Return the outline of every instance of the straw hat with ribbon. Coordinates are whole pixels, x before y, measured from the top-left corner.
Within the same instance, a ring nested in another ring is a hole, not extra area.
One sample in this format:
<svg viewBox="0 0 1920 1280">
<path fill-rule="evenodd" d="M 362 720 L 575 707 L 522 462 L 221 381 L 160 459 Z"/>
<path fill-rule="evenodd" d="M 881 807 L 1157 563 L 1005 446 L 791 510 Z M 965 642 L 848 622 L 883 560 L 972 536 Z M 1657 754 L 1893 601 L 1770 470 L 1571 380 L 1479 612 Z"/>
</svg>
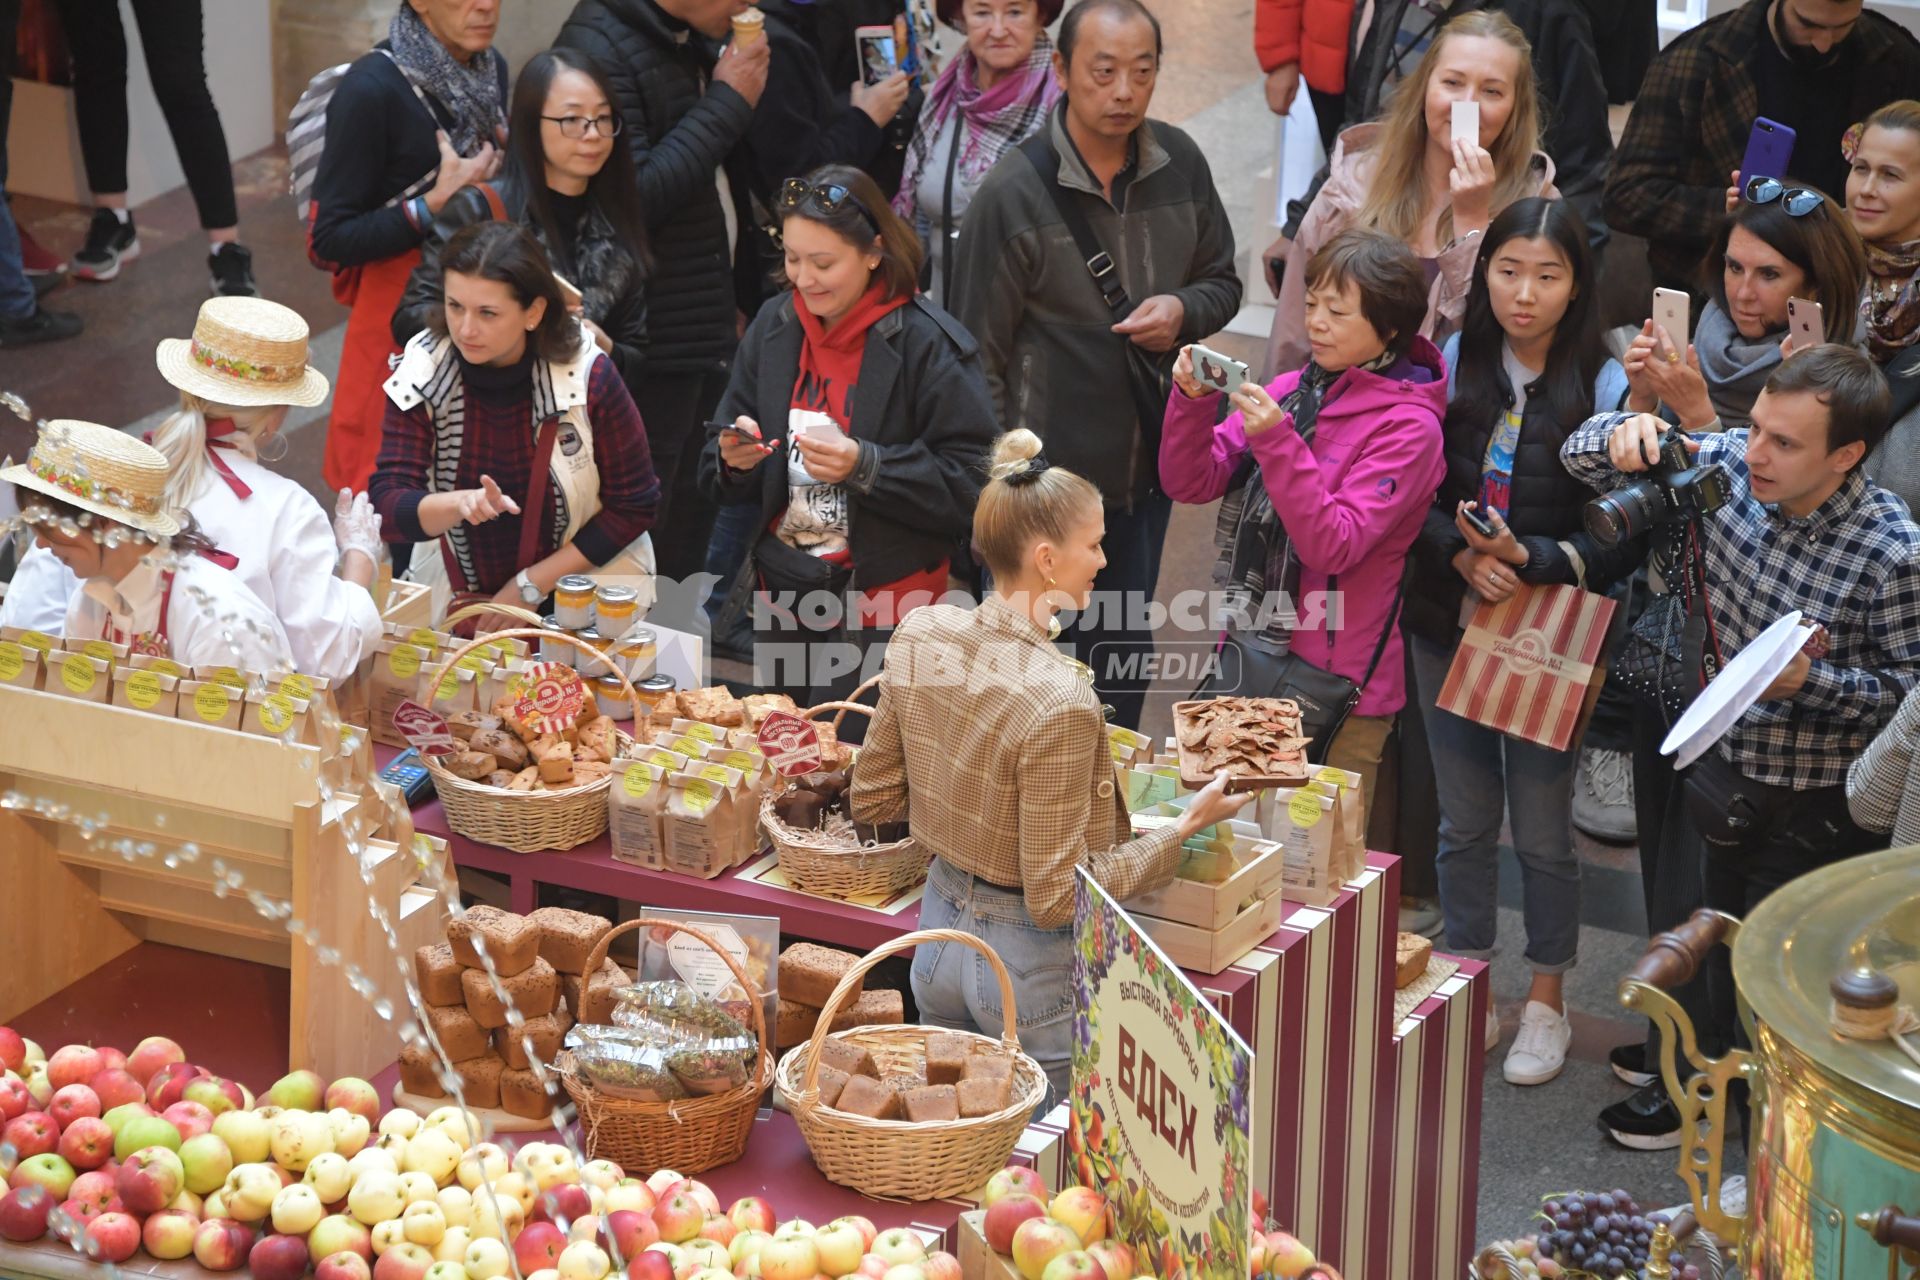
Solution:
<svg viewBox="0 0 1920 1280">
<path fill-rule="evenodd" d="M 0 468 L 0 481 L 40 492 L 70 505 L 158 537 L 170 537 L 180 531 L 180 522 L 167 505 L 165 491 L 170 468 L 165 454 L 119 430 L 84 421 L 55 420 L 45 424 L 25 464 Z"/>
<path fill-rule="evenodd" d="M 326 399 L 329 387 L 325 376 L 308 366 L 309 326 L 299 314 L 280 304 L 254 297 L 216 297 L 201 304 L 191 340 L 163 339 L 156 348 L 156 364 L 163 377 L 174 387 L 217 404 L 235 406 L 316 406 Z"/>
</svg>

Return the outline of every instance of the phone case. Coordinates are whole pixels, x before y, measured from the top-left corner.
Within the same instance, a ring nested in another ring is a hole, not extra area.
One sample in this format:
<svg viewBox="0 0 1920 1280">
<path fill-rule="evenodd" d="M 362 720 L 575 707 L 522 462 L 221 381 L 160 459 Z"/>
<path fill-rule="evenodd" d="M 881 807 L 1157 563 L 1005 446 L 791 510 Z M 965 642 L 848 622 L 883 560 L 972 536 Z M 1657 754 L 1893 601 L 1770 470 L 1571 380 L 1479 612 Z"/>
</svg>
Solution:
<svg viewBox="0 0 1920 1280">
<path fill-rule="evenodd" d="M 1750 178 L 1757 175 L 1784 179 L 1789 172 L 1796 138 L 1795 130 L 1785 125 L 1763 117 L 1756 119 L 1751 129 L 1740 172 L 1740 184 L 1743 189 Z"/>
<path fill-rule="evenodd" d="M 1791 297 L 1788 303 L 1789 325 L 1796 347 L 1818 345 L 1825 341 L 1823 312 L 1818 304 Z"/>
<path fill-rule="evenodd" d="M 1688 336 L 1690 301 L 1687 295 L 1678 291 L 1665 289 L 1655 289 L 1654 294 L 1652 316 L 1657 325 L 1665 328 L 1675 343 L 1684 344 Z"/>
<path fill-rule="evenodd" d="M 1452 104 L 1451 112 L 1450 141 L 1464 138 L 1477 144 L 1479 140 L 1479 104 L 1474 101 L 1457 101 Z"/>
</svg>

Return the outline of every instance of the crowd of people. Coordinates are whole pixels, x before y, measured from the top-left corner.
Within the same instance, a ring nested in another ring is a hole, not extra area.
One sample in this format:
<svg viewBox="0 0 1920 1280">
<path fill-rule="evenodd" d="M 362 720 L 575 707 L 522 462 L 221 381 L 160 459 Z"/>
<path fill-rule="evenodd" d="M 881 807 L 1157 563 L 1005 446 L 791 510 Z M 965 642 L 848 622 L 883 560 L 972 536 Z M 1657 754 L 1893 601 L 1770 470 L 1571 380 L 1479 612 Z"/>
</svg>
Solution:
<svg viewBox="0 0 1920 1280">
<path fill-rule="evenodd" d="M 1099 726 L 1141 722 L 1163 549 L 1175 504 L 1218 504 L 1214 581 L 1226 604 L 1213 693 L 1308 690 L 1312 758 L 1359 774 L 1378 843 L 1407 857 L 1414 915 L 1423 860 L 1447 950 L 1487 958 L 1499 948 L 1497 866 L 1504 825 L 1520 861 L 1528 993 L 1503 1073 L 1525 1087 L 1559 1075 L 1572 1037 L 1561 983 L 1580 948 L 1579 808 L 1608 756 L 1639 847 L 1650 929 L 1671 928 L 1702 904 L 1740 914 L 1807 869 L 1920 832 L 1920 526 L 1920 100 L 1920 41 L 1858 0 L 1750 0 L 1653 52 L 1650 28 L 1571 0 L 1354 5 L 1351 0 L 1259 0 L 1253 39 L 1277 113 L 1306 85 L 1329 160 L 1267 264 L 1276 305 L 1266 368 L 1230 378 L 1206 342 L 1243 304 L 1230 221 L 1201 147 L 1150 113 L 1163 52 L 1160 22 L 1142 1 L 938 0 L 958 50 L 931 78 L 866 65 L 852 26 L 893 16 L 885 0 L 583 0 L 517 72 L 494 47 L 499 0 L 397 0 L 387 39 L 302 99 L 321 140 L 305 182 L 309 253 L 349 312 L 337 378 L 310 367 L 306 321 L 254 294 L 197 45 L 145 40 L 209 240 L 215 297 L 155 358 L 181 405 L 146 443 L 87 423 L 53 423 L 8 480 L 34 529 L 0 621 L 200 662 L 350 674 L 381 635 L 367 592 L 381 561 L 433 587 L 440 609 L 470 602 L 541 610 L 566 574 L 698 580 L 717 649 L 746 615 L 757 683 L 813 703 L 844 696 L 884 662 L 889 681 L 853 793 L 856 813 L 910 821 L 936 854 L 929 904 L 1043 975 L 1058 967 L 1075 863 L 1130 891 L 1173 874 L 1175 828 L 1128 841 Z M 1584 741 L 1553 751 L 1440 709 L 1442 688 L 1476 609 L 1555 583 L 1615 596 L 1614 675 Z M 67 0 L 95 221 L 71 274 L 104 282 L 139 248 L 125 201 L 124 55 L 84 0 Z M 1800 611 L 1807 645 L 1713 752 L 1678 772 L 1659 747 L 1682 706 L 1777 618 Z M 49 268 L 0 207 L 0 347 L 71 335 L 78 326 L 34 297 Z M 1085 663 L 1048 665 L 1018 690 L 918 690 L 911 673 L 934 652 L 1052 654 L 1057 642 Z M 1616 1049 L 1614 1071 L 1641 1089 L 1600 1116 L 1617 1142 L 1653 1150 L 1682 1141 L 1647 1044 Z M 332 515 L 272 466 L 288 411 L 332 392 L 323 463 Z M 992 1028 L 960 960 L 929 955 L 913 971 L 921 1007 Z M 1662 297 L 1609 333 L 1601 271 L 1642 242 Z M 1710 1049 L 1738 1035 L 1724 964 L 1683 994 Z M 1761 117 L 1794 139 L 1780 172 L 1744 171 L 1748 132 Z M 1210 787 L 1194 803 L 1182 836 L 1244 804 Z M 1606 126 L 1606 99 L 1634 101 L 1617 148 Z M 1588 517 L 1595 497 L 1626 488 L 1612 525 Z"/>
</svg>

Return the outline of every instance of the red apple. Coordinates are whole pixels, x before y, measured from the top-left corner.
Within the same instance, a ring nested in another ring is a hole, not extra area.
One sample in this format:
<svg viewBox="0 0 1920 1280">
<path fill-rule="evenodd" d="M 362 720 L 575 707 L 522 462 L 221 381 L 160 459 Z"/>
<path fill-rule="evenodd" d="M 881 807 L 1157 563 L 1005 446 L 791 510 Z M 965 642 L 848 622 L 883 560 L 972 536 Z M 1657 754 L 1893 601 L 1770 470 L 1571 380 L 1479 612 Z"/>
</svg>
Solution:
<svg viewBox="0 0 1920 1280">
<path fill-rule="evenodd" d="M 59 1132 L 56 1122 L 44 1112 L 29 1111 L 11 1120 L 0 1133 L 0 1143 L 11 1145 L 15 1149 L 16 1159 L 23 1160 L 38 1155 L 54 1152 L 58 1147 Z"/>
<path fill-rule="evenodd" d="M 1041 1218 L 1023 1222 L 1014 1234 L 1012 1254 L 1016 1268 L 1026 1280 L 1041 1280 L 1049 1265 L 1060 1256 L 1082 1251 L 1081 1243 L 1071 1229 L 1050 1219 Z M 1088 1259 L 1088 1266 L 1098 1266 Z"/>
<path fill-rule="evenodd" d="M 1098 1192 L 1085 1186 L 1074 1186 L 1064 1189 L 1056 1195 L 1049 1207 L 1049 1215 L 1074 1230 L 1084 1245 L 1096 1242 L 1108 1235 L 1108 1200 Z"/>
<path fill-rule="evenodd" d="M 57 1203 L 49 1193 L 37 1186 L 13 1188 L 0 1198 L 0 1238 L 17 1243 L 25 1243 L 40 1239 L 46 1234 L 49 1217 Z"/>
<path fill-rule="evenodd" d="M 210 1115 L 216 1116 L 228 1110 L 246 1110 L 246 1099 L 241 1087 L 235 1082 L 215 1076 L 207 1076 L 190 1081 L 184 1088 L 181 1100 L 194 1102 L 208 1109 Z"/>
<path fill-rule="evenodd" d="M 650 1215 L 630 1210 L 617 1210 L 607 1216 L 603 1224 L 603 1233 L 612 1247 L 608 1252 L 629 1262 L 637 1258 L 651 1245 L 659 1241 L 659 1230 Z"/>
<path fill-rule="evenodd" d="M 704 1219 L 699 1238 L 711 1240 L 724 1246 L 729 1246 L 739 1231 L 727 1216 L 717 1213 L 708 1213 Z"/>
<path fill-rule="evenodd" d="M 665 1254 L 649 1250 L 630 1258 L 627 1273 L 630 1280 L 676 1280 L 671 1262 Z"/>
<path fill-rule="evenodd" d="M 191 1256 L 200 1219 L 186 1210 L 166 1209 L 149 1216 L 142 1227 L 142 1245 L 149 1255 L 161 1260 L 180 1260 Z"/>
<path fill-rule="evenodd" d="M 113 1156 L 114 1134 L 104 1120 L 94 1117 L 80 1117 L 63 1130 L 58 1147 L 59 1152 L 76 1170 L 87 1171 L 99 1169 Z"/>
<path fill-rule="evenodd" d="M 127 1103 L 144 1102 L 146 1097 L 145 1090 L 136 1077 L 124 1068 L 106 1068 L 89 1080 L 88 1085 L 98 1099 L 102 1112 Z"/>
<path fill-rule="evenodd" d="M 233 1271 L 245 1266 L 256 1235 L 252 1229 L 240 1223 L 226 1219 L 210 1219 L 200 1224 L 195 1233 L 193 1254 L 201 1266 L 211 1271 Z"/>
<path fill-rule="evenodd" d="M 98 1118 L 102 1113 L 101 1099 L 87 1084 L 71 1084 L 57 1088 L 45 1110 L 63 1130 L 79 1118 Z"/>
<path fill-rule="evenodd" d="M 882 1280 L 887 1271 L 891 1269 L 889 1263 L 884 1259 L 872 1254 L 868 1254 L 863 1256 L 854 1273 L 866 1280 Z"/>
<path fill-rule="evenodd" d="M 157 1113 L 183 1098 L 187 1083 L 211 1075 L 203 1068 L 180 1061 L 169 1063 L 149 1078 L 147 1086 L 147 1103 Z"/>
<path fill-rule="evenodd" d="M 0 1123 L 11 1121 L 33 1108 L 32 1095 L 25 1081 L 16 1077 L 0 1081 Z"/>
<path fill-rule="evenodd" d="M 85 1229 L 84 1251 L 89 1259 L 116 1264 L 128 1260 L 141 1247 L 142 1225 L 139 1220 L 126 1213 L 113 1212 L 103 1214 L 92 1221 Z"/>
<path fill-rule="evenodd" d="M 422 1280 L 434 1261 L 433 1253 L 423 1246 L 403 1241 L 391 1247 L 376 1260 L 373 1271 L 374 1280 Z"/>
<path fill-rule="evenodd" d="M 550 1220 L 540 1220 L 527 1224 L 514 1240 L 512 1247 L 514 1259 L 522 1275 L 530 1275 L 536 1271 L 549 1268 L 557 1268 L 559 1255 L 568 1243 L 567 1234 Z"/>
<path fill-rule="evenodd" d="M 1042 1273 L 1042 1280 L 1105 1280 L 1104 1266 L 1084 1250 L 1073 1250 L 1059 1255 L 1046 1265 Z"/>
<path fill-rule="evenodd" d="M 1299 1276 L 1315 1264 L 1315 1257 L 1305 1244 L 1289 1233 L 1282 1231 L 1273 1231 L 1265 1234 L 1269 1269 L 1279 1276 L 1290 1277 Z"/>
<path fill-rule="evenodd" d="M 678 1192 L 656 1205 L 652 1215 L 664 1241 L 677 1244 L 697 1238 L 705 1221 L 705 1211 L 692 1197 L 682 1192 Z M 793 1280 L 805 1280 L 813 1273 L 810 1267 L 806 1275 Z"/>
<path fill-rule="evenodd" d="M 1137 1273 L 1137 1264 L 1133 1250 L 1127 1245 L 1111 1239 L 1105 1239 L 1088 1246 L 1086 1252 L 1102 1265 L 1107 1280 L 1132 1280 Z"/>
<path fill-rule="evenodd" d="M 135 1079 L 145 1081 L 170 1064 L 185 1062 L 185 1053 L 177 1043 L 164 1037 L 154 1036 L 141 1040 L 126 1060 L 125 1068 Z"/>
<path fill-rule="evenodd" d="M 871 1250 L 874 1243 L 880 1233 L 878 1226 L 868 1218 L 857 1214 L 844 1216 L 834 1221 L 843 1221 L 851 1224 L 857 1228 L 863 1237 L 863 1250 Z"/>
<path fill-rule="evenodd" d="M 98 1211 L 103 1212 L 112 1207 L 117 1197 L 116 1177 L 118 1172 L 108 1172 L 102 1168 L 78 1175 L 68 1191 L 69 1199 L 82 1201 L 97 1207 Z"/>
<path fill-rule="evenodd" d="M 297 1235 L 275 1235 L 262 1238 L 253 1244 L 248 1256 L 248 1268 L 254 1280 L 301 1280 L 306 1274 L 310 1259 L 304 1237 Z"/>
<path fill-rule="evenodd" d="M 59 1205 L 57 1213 L 50 1217 L 50 1229 L 62 1239 L 71 1241 L 76 1232 L 83 1234 L 86 1228 L 92 1221 L 108 1212 L 107 1206 L 98 1202 L 77 1200 L 70 1196 Z"/>
<path fill-rule="evenodd" d="M 1046 1218 L 1046 1205 L 1032 1195 L 1021 1194 L 1003 1197 L 990 1204 L 983 1219 L 983 1233 L 989 1247 L 997 1254 L 1010 1254 L 1014 1237 L 1019 1227 L 1028 1220 Z"/>
<path fill-rule="evenodd" d="M 928 1280 L 961 1280 L 962 1272 L 958 1258 L 951 1253 L 944 1251 L 933 1251 L 922 1265 Z M 1124 1279 L 1131 1280 L 1131 1276 Z"/>
<path fill-rule="evenodd" d="M 116 1179 L 116 1186 L 121 1199 L 134 1211 L 140 1213 L 156 1212 L 168 1206 L 184 1188 L 184 1170 L 179 1158 L 172 1150 L 162 1146 L 148 1146 L 133 1152 L 122 1165 Z"/>
<path fill-rule="evenodd" d="M 47 1078 L 56 1091 L 70 1084 L 82 1084 L 104 1068 L 99 1051 L 89 1046 L 69 1045 L 58 1049 L 47 1061 Z"/>
<path fill-rule="evenodd" d="M 182 1100 L 165 1109 L 161 1116 L 178 1130 L 183 1141 L 211 1132 L 215 1113 L 196 1101 Z"/>
<path fill-rule="evenodd" d="M 128 1059 L 126 1054 L 117 1048 L 110 1046 L 97 1046 L 96 1051 L 100 1056 L 101 1065 L 100 1070 L 122 1069 L 126 1067 Z"/>
<path fill-rule="evenodd" d="M 370 1230 L 351 1216 L 340 1213 L 323 1218 L 308 1235 L 309 1252 L 325 1259 L 343 1252 L 352 1252 L 364 1259 L 370 1267 L 374 1256 Z"/>
<path fill-rule="evenodd" d="M 1048 1193 L 1042 1180 L 1035 1170 L 1022 1166 L 1008 1166 L 990 1177 L 983 1194 L 982 1204 L 990 1209 L 999 1200 L 1011 1195 L 1020 1194 L 1031 1195 L 1045 1204 L 1048 1199 Z"/>
<path fill-rule="evenodd" d="M 584 1186 L 572 1183 L 558 1183 L 538 1196 L 530 1217 L 531 1222 L 557 1222 L 563 1220 L 571 1222 L 592 1213 L 592 1201 Z"/>
<path fill-rule="evenodd" d="M 329 1111 L 335 1108 L 341 1108 L 367 1119 L 370 1125 L 377 1125 L 381 1110 L 379 1093 L 370 1082 L 360 1078 L 346 1077 L 332 1082 L 327 1088 L 320 1108 Z"/>
<path fill-rule="evenodd" d="M 343 1251 L 322 1259 L 315 1268 L 314 1280 L 371 1280 L 372 1272 L 368 1261 L 357 1252 Z"/>
<path fill-rule="evenodd" d="M 9 1026 L 0 1026 L 0 1070 L 20 1072 L 25 1062 L 26 1051 L 24 1038 Z"/>
<path fill-rule="evenodd" d="M 727 1217 L 738 1231 L 756 1230 L 772 1234 L 777 1224 L 773 1207 L 765 1200 L 758 1197 L 745 1197 L 735 1201 L 728 1210 Z"/>
</svg>

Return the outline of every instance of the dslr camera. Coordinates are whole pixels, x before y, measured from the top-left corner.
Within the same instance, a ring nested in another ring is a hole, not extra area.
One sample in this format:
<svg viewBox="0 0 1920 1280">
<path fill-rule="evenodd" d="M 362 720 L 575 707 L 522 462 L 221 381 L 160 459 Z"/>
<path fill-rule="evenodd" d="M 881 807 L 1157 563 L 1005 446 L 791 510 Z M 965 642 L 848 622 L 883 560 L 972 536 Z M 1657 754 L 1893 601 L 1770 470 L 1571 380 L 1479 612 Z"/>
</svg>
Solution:
<svg viewBox="0 0 1920 1280">
<path fill-rule="evenodd" d="M 1717 463 L 1697 467 L 1680 431 L 1670 429 L 1659 436 L 1657 461 L 1645 476 L 1588 502 L 1583 515 L 1587 532 L 1605 547 L 1630 540 L 1656 525 L 1685 522 L 1718 510 L 1732 498 L 1732 483 L 1725 466 Z"/>
</svg>

